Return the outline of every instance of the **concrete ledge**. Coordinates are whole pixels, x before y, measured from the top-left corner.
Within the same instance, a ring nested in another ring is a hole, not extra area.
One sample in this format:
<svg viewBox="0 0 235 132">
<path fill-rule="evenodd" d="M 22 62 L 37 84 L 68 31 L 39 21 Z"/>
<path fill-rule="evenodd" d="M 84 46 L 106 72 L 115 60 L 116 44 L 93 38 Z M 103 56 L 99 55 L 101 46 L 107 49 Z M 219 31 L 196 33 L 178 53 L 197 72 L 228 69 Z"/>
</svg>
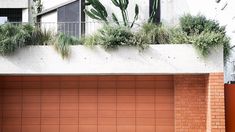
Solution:
<svg viewBox="0 0 235 132">
<path fill-rule="evenodd" d="M 28 0 L 0 0 L 0 8 L 28 8 Z"/>
<path fill-rule="evenodd" d="M 80 45 L 78 46 L 71 46 L 71 58 L 63 60 L 59 54 L 55 50 L 52 46 L 31 46 L 18 50 L 14 55 L 8 56 L 0 57 L 0 74 L 3 75 L 19 74 L 20 75 L 25 74 L 36 75 L 53 74 L 57 75 L 59 74 L 63 75 L 66 74 L 70 75 L 103 74 L 148 74 L 152 75 L 157 74 L 189 74 L 194 73 L 198 74 L 218 72 L 223 72 L 223 52 L 222 48 L 216 48 L 206 59 L 200 56 L 192 45 L 183 44 L 171 45 L 151 45 L 149 49 L 140 54 L 137 49 L 132 47 L 122 47 L 117 50 L 107 52 L 98 46 L 92 49 Z"/>
</svg>

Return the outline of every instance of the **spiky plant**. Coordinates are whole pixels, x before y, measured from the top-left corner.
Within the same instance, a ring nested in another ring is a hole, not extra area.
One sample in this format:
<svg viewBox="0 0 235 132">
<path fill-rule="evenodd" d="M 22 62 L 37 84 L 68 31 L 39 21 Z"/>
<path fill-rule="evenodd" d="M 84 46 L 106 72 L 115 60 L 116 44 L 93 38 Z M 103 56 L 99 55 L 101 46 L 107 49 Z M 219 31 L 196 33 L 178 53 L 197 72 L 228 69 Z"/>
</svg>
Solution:
<svg viewBox="0 0 235 132">
<path fill-rule="evenodd" d="M 79 44 L 79 40 L 75 37 L 73 37 L 63 33 L 59 33 L 54 43 L 55 48 L 61 55 L 63 59 L 66 58 L 68 58 L 70 54 L 70 47 L 68 46 L 73 45 Z"/>
<path fill-rule="evenodd" d="M 124 26 L 133 27 L 133 26 L 135 22 L 138 18 L 139 12 L 139 8 L 137 4 L 135 6 L 135 14 L 134 19 L 131 25 L 129 25 L 128 15 L 127 13 L 127 9 L 129 4 L 129 0 L 112 0 L 112 3 L 121 10 L 123 20 L 124 24 Z M 112 16 L 113 20 L 117 23 L 118 19 L 117 21 L 117 18 L 113 12 Z"/>
<path fill-rule="evenodd" d="M 108 19 L 107 21 L 108 14 L 105 7 L 103 5 L 99 0 L 86 0 L 86 6 L 91 6 L 91 9 L 85 9 L 84 11 L 87 15 L 93 19 L 94 19 L 105 22 L 107 25 L 108 23 Z"/>
</svg>

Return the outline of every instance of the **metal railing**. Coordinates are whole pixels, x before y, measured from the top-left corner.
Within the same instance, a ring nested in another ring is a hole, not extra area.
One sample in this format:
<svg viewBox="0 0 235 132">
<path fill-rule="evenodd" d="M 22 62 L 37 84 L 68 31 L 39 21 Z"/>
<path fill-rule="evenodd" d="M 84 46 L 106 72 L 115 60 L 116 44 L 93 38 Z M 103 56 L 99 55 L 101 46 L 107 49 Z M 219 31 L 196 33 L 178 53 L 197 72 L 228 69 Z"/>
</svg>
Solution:
<svg viewBox="0 0 235 132">
<path fill-rule="evenodd" d="M 97 21 L 94 21 L 90 22 L 46 22 L 34 23 L 33 25 L 36 27 L 40 28 L 40 29 L 49 31 L 56 34 L 57 33 L 64 33 L 73 36 L 78 37 L 90 35 L 94 33 L 99 29 L 103 27 L 104 23 L 102 22 Z M 14 22 L 9 22 L 12 24 L 17 25 L 21 25 L 28 24 L 30 23 Z M 133 28 L 131 29 L 136 30 L 140 27 L 138 24 L 135 24 Z"/>
</svg>

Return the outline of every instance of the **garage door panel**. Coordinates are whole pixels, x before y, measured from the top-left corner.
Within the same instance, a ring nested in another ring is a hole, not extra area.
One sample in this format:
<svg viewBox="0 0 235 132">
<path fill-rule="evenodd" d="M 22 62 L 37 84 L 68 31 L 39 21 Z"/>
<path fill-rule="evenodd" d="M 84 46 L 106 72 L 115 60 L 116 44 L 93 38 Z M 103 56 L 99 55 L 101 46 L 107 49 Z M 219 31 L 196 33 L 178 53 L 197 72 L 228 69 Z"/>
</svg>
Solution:
<svg viewBox="0 0 235 132">
<path fill-rule="evenodd" d="M 102 89 L 111 89 L 116 88 L 116 81 L 111 80 L 105 81 L 99 80 L 98 85 L 99 88 Z"/>
<path fill-rule="evenodd" d="M 13 117 L 21 117 L 21 111 L 17 110 L 4 110 L 3 112 L 2 110 L 2 115 L 0 116 L 4 118 Z"/>
<path fill-rule="evenodd" d="M 140 80 L 142 81 L 136 81 L 136 88 L 139 89 L 146 89 L 153 88 L 154 90 L 155 86 L 155 82 L 153 79 L 152 81 L 146 80 L 144 81 Z"/>
<path fill-rule="evenodd" d="M 41 96 L 41 89 L 39 88 L 35 88 L 37 89 L 24 89 L 23 92 L 23 96 Z"/>
<path fill-rule="evenodd" d="M 117 103 L 135 103 L 136 97 L 134 96 L 126 96 L 128 95 L 124 96 L 119 95 L 118 97 L 117 95 Z"/>
<path fill-rule="evenodd" d="M 117 96 L 135 96 L 136 90 L 134 89 L 129 89 L 131 88 L 127 89 L 117 89 Z"/>
<path fill-rule="evenodd" d="M 114 103 L 98 103 L 98 111 L 103 110 L 110 110 L 111 111 L 116 110 L 116 104 Z"/>
<path fill-rule="evenodd" d="M 98 128 L 98 132 L 116 132 L 116 125 L 99 125 Z"/>
<path fill-rule="evenodd" d="M 60 88 L 63 89 L 77 89 L 79 86 L 79 82 L 77 81 L 64 81 L 60 82 Z"/>
<path fill-rule="evenodd" d="M 77 103 L 78 105 L 78 98 L 79 100 L 78 96 L 71 95 L 73 96 L 64 95 L 62 96 L 61 94 L 60 98 L 60 102 L 63 103 Z"/>
<path fill-rule="evenodd" d="M 24 81 L 26 82 L 22 82 L 22 88 L 27 89 L 36 89 L 40 88 L 41 84 L 40 81 L 35 81 L 37 82 L 31 81 L 33 82 L 29 81 Z M 18 86 L 20 86 L 19 84 Z"/>
<path fill-rule="evenodd" d="M 6 125 L 21 125 L 21 117 L 7 117 L 9 118 L 4 118 L 2 119 L 4 127 Z"/>
<path fill-rule="evenodd" d="M 53 103 L 55 102 L 51 103 L 41 103 L 41 110 L 44 111 L 54 111 L 59 110 L 59 103 Z"/>
<path fill-rule="evenodd" d="M 60 119 L 60 124 L 63 125 L 77 125 L 78 123 L 78 118 L 73 117 L 67 118 L 69 117 L 63 118 L 65 117 L 61 118 Z"/>
<path fill-rule="evenodd" d="M 98 82 L 96 81 L 86 81 L 88 80 L 83 81 L 79 80 L 82 82 L 79 82 L 79 88 L 82 89 L 96 89 L 98 84 Z"/>
<path fill-rule="evenodd" d="M 135 103 L 117 103 L 117 110 L 120 111 L 127 110 L 128 111 L 132 111 L 130 110 L 134 111 L 135 109 Z"/>
<path fill-rule="evenodd" d="M 2 124 L 2 132 L 12 132 L 12 130 L 23 132 L 39 131 L 42 132 L 76 132 L 139 132 L 174 132 L 174 85 L 172 76 L 44 76 L 39 77 L 35 76 L 33 77 L 12 77 L 14 78 L 7 77 L 6 80 L 8 81 L 0 93 L 3 100 L 0 100 L 0 108 L 2 101 L 3 110 L 0 109 L 0 125 Z M 15 126 L 10 128 L 9 126 Z"/>
<path fill-rule="evenodd" d="M 79 111 L 82 110 L 97 110 L 97 103 L 79 103 Z"/>
<path fill-rule="evenodd" d="M 22 96 L 22 89 L 20 88 L 9 88 L 8 90 L 7 86 L 4 90 L 4 95 L 7 96 Z"/>
<path fill-rule="evenodd" d="M 26 110 L 28 111 L 25 110 L 23 111 L 22 112 L 22 117 L 43 117 L 43 113 L 45 112 L 38 110 Z M 51 116 L 56 113 L 50 113 Z M 20 112 L 21 114 L 21 111 L 17 111 Z M 41 115 L 41 113 L 42 113 L 42 114 Z"/>
<path fill-rule="evenodd" d="M 158 111 L 160 110 L 156 111 L 156 118 L 159 119 L 174 119 L 174 111 L 173 110 L 167 111 L 168 110 Z"/>
<path fill-rule="evenodd" d="M 60 132 L 78 132 L 78 126 L 76 125 L 60 125 Z"/>
<path fill-rule="evenodd" d="M 13 95 L 8 95 L 10 96 L 4 95 L 6 96 L 0 96 L 3 98 L 2 103 L 7 103 L 5 104 L 10 103 L 21 103 L 22 101 L 22 96 L 18 96 L 17 94 L 17 96 Z"/>
<path fill-rule="evenodd" d="M 44 89 L 57 89 L 62 85 L 60 84 L 61 82 L 57 80 L 58 81 L 42 81 L 41 84 L 41 88 Z"/>
<path fill-rule="evenodd" d="M 119 126 L 120 125 L 121 126 L 126 125 L 127 126 L 131 126 L 136 124 L 136 119 L 134 118 L 128 118 L 122 117 L 124 118 L 117 118 L 117 125 Z"/>
<path fill-rule="evenodd" d="M 79 91 L 78 92 L 78 88 L 60 88 L 60 95 L 63 96 L 77 96 Z"/>
<path fill-rule="evenodd" d="M 117 132 L 135 132 L 136 128 L 135 125 L 118 125 L 117 130 Z"/>
<path fill-rule="evenodd" d="M 99 117 L 98 120 L 98 125 L 113 125 L 114 126 L 115 125 L 116 127 L 116 118 L 111 118 Z"/>
<path fill-rule="evenodd" d="M 79 118 L 79 124 L 82 125 L 97 125 L 97 122 L 98 118 L 92 118 L 88 117 L 90 118 L 84 117 L 85 118 L 81 117 L 83 118 Z"/>
<path fill-rule="evenodd" d="M 154 125 L 152 126 L 147 126 L 143 125 L 145 126 L 136 126 L 136 132 L 155 132 L 155 130 L 156 130 Z"/>
<path fill-rule="evenodd" d="M 151 117 L 153 118 L 148 118 L 144 117 L 146 118 L 136 118 L 136 125 L 139 126 L 155 126 L 156 121 L 155 118 Z"/>
<path fill-rule="evenodd" d="M 156 131 L 163 132 L 174 132 L 174 126 L 156 126 Z"/>
<path fill-rule="evenodd" d="M 111 96 L 112 95 L 107 95 L 103 96 L 98 96 L 98 102 L 105 103 L 116 103 L 116 99 L 117 99 L 115 95 Z"/>
<path fill-rule="evenodd" d="M 107 95 L 111 96 L 115 96 L 116 94 L 116 89 L 112 88 L 108 88 L 104 89 L 99 89 L 98 91 L 98 95 L 101 96 L 109 96 Z"/>
<path fill-rule="evenodd" d="M 3 129 L 2 127 L 3 132 L 21 132 L 21 125 L 3 125 Z"/>
<path fill-rule="evenodd" d="M 89 89 L 79 89 L 79 95 L 82 96 L 97 96 L 98 92 L 97 88 L 91 88 Z"/>
<path fill-rule="evenodd" d="M 96 95 L 79 95 L 79 103 L 97 103 L 98 102 L 97 98 L 99 97 Z"/>
<path fill-rule="evenodd" d="M 23 106 L 22 110 L 25 111 L 35 111 L 33 110 L 37 111 L 35 110 L 40 110 L 41 104 L 42 103 L 23 103 L 22 106 Z"/>
<path fill-rule="evenodd" d="M 78 118 L 78 114 L 79 114 L 77 110 L 60 110 L 60 117 L 63 118 L 70 118 L 75 117 L 73 118 Z"/>
<path fill-rule="evenodd" d="M 97 130 L 97 125 L 79 125 L 79 132 L 97 132 L 98 128 Z"/>
<path fill-rule="evenodd" d="M 91 109 L 93 110 L 79 110 L 79 114 L 78 112 L 79 116 L 79 117 L 84 118 L 82 117 L 93 118 L 97 118 L 98 114 L 97 110 Z"/>
<path fill-rule="evenodd" d="M 136 110 L 140 110 L 138 111 L 145 110 L 155 110 L 155 104 L 153 103 L 137 103 L 136 106 Z"/>
<path fill-rule="evenodd" d="M 155 94 L 155 89 L 153 88 L 146 88 L 148 89 L 144 88 L 139 89 L 141 88 L 138 89 L 137 87 L 136 92 L 136 96 L 154 96 Z"/>
<path fill-rule="evenodd" d="M 136 111 L 132 110 L 117 110 L 117 118 L 135 118 L 136 114 L 135 115 Z"/>
<path fill-rule="evenodd" d="M 155 99 L 155 96 L 150 95 L 148 96 L 138 96 L 140 95 L 136 96 L 136 102 L 141 103 L 154 103 Z"/>
<path fill-rule="evenodd" d="M 136 111 L 136 117 L 139 118 L 151 118 L 155 117 L 155 111 L 153 110 L 144 110 L 146 111 L 142 110 L 140 111 Z"/>
<path fill-rule="evenodd" d="M 22 131 L 25 132 L 40 132 L 40 127 L 42 126 L 38 125 L 22 125 Z"/>
<path fill-rule="evenodd" d="M 117 111 L 115 110 L 99 110 L 98 113 L 98 117 L 103 117 L 106 118 L 104 117 L 108 118 L 106 117 L 112 118 L 116 118 L 117 116 Z"/>
<path fill-rule="evenodd" d="M 41 96 L 39 96 L 35 95 L 37 96 L 32 95 L 34 96 L 29 95 L 28 96 L 24 96 L 22 97 L 23 99 L 23 103 L 40 103 L 41 101 Z M 19 100 L 20 100 L 20 99 L 19 98 Z"/>
<path fill-rule="evenodd" d="M 10 110 L 15 111 L 21 111 L 22 107 L 21 102 L 20 104 L 18 103 L 4 103 L 3 106 L 3 110 L 6 111 L 12 111 Z"/>
<path fill-rule="evenodd" d="M 129 89 L 127 88 L 135 89 L 135 81 L 131 80 L 127 81 L 120 81 L 116 82 L 116 87 L 117 85 L 118 89 Z"/>
<path fill-rule="evenodd" d="M 41 132 L 58 132 L 59 130 L 59 125 L 41 125 Z"/>
<path fill-rule="evenodd" d="M 40 125 L 40 120 L 42 119 L 38 118 L 22 118 L 22 125 Z"/>
<path fill-rule="evenodd" d="M 59 125 L 59 117 L 55 118 L 51 117 L 44 117 L 46 118 L 41 118 L 41 124 L 46 125 Z"/>
</svg>

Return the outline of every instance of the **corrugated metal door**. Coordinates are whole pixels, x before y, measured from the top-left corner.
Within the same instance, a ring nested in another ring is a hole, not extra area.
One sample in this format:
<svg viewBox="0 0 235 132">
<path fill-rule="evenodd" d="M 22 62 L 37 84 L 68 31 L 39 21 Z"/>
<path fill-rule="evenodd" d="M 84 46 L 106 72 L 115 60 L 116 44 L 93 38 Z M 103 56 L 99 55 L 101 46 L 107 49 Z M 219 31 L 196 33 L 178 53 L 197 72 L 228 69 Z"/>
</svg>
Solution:
<svg viewBox="0 0 235 132">
<path fill-rule="evenodd" d="M 229 85 L 225 85 L 225 104 L 226 120 L 226 132 L 234 132 L 235 130 L 235 103 L 234 98 L 235 100 L 235 84 L 227 84 Z"/>
<path fill-rule="evenodd" d="M 174 95 L 173 76 L 80 76 L 64 77 L 66 76 L 54 77 L 42 76 L 40 77 L 4 77 L 1 86 L 1 117 L 0 115 L 1 128 L 0 132 L 174 132 Z"/>
</svg>

